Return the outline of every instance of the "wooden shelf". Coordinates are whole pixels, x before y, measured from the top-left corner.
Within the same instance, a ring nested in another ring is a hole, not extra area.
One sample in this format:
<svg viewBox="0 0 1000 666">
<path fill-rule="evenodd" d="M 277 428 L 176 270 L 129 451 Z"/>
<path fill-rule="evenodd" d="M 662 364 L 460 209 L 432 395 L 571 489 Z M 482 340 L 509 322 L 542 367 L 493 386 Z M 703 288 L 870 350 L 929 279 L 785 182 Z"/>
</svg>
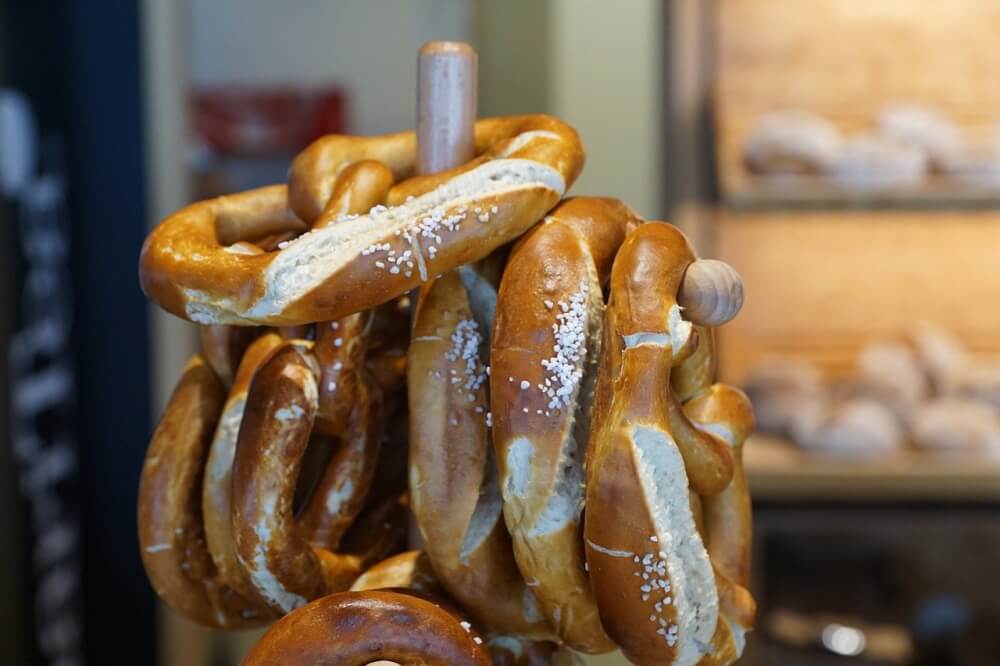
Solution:
<svg viewBox="0 0 1000 666">
<path fill-rule="evenodd" d="M 765 436 L 754 436 L 745 447 L 745 463 L 754 500 L 876 501 L 1000 502 L 1000 460 L 970 455 L 936 455 L 905 451 L 891 456 L 866 459 L 826 456 L 805 452 L 789 442 Z"/>
<path fill-rule="evenodd" d="M 975 186 L 944 179 L 925 182 L 918 187 L 866 192 L 843 189 L 820 179 L 804 179 L 794 182 L 763 178 L 757 178 L 724 194 L 723 205 L 735 211 L 818 210 L 900 210 L 923 211 L 946 210 L 994 210 L 1000 207 L 1000 187 Z"/>
</svg>

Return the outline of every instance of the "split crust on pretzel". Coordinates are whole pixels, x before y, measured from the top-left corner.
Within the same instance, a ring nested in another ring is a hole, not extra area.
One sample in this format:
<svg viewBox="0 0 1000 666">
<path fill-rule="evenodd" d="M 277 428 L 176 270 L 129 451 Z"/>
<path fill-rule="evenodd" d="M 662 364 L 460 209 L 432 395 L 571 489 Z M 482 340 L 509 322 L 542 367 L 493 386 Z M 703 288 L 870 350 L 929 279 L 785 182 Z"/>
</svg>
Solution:
<svg viewBox="0 0 1000 666">
<path fill-rule="evenodd" d="M 244 666 L 289 666 L 323 664 L 330 666 L 365 666 L 380 659 L 406 666 L 490 666 L 491 662 L 482 640 L 469 625 L 434 602 L 401 591 L 381 590 L 360 592 L 343 592 L 326 596 L 287 615 L 272 626 L 244 660 Z"/>
<path fill-rule="evenodd" d="M 138 507 L 138 526 L 140 550 L 145 569 L 154 589 L 167 605 L 191 620 L 207 626 L 228 629 L 256 626 L 272 618 L 273 614 L 264 606 L 239 594 L 223 582 L 206 547 L 201 508 L 201 486 L 210 444 L 225 397 L 223 385 L 202 356 L 195 356 L 187 364 L 150 442 L 140 481 Z"/>
<path fill-rule="evenodd" d="M 519 568 L 535 593 L 550 624 L 569 647 L 582 652 L 599 653 L 615 649 L 601 625 L 584 564 L 581 525 L 584 502 L 584 457 L 588 441 L 594 383 L 599 355 L 604 306 L 602 288 L 610 275 L 612 261 L 628 230 L 642 222 L 630 208 L 616 199 L 576 198 L 563 202 L 514 246 L 501 282 L 491 357 L 491 393 L 494 444 L 496 448 L 505 517 Z"/>
<path fill-rule="evenodd" d="M 675 227 L 662 223 L 646 223 L 630 233 L 614 261 L 596 409 L 602 409 L 602 417 L 592 433 L 587 482 L 585 544 L 590 576 L 604 628 L 631 661 L 641 665 L 695 664 L 711 651 L 712 639 L 728 640 L 724 631 L 718 638 L 719 598 L 715 574 L 692 513 L 689 486 L 704 495 L 716 494 L 728 486 L 733 474 L 732 455 L 725 444 L 695 428 L 684 415 L 670 385 L 671 370 L 695 351 L 692 324 L 683 320 L 675 299 L 685 270 L 695 258 L 685 238 Z"/>
<path fill-rule="evenodd" d="M 339 318 L 381 304 L 444 272 L 479 259 L 525 232 L 553 207 L 581 171 L 585 155 L 576 131 L 553 117 L 537 115 L 480 120 L 476 125 L 477 159 L 441 174 L 411 178 L 392 187 L 386 201 L 393 207 L 377 207 L 367 214 L 320 226 L 278 250 L 255 255 L 242 245 L 226 247 L 276 229 L 301 229 L 305 225 L 283 207 L 286 195 L 302 220 L 315 220 L 329 201 L 341 170 L 363 160 L 378 160 L 398 179 L 411 175 L 415 162 L 415 134 L 409 133 L 368 138 L 335 136 L 318 140 L 294 161 L 289 190 L 276 186 L 193 204 L 163 221 L 146 239 L 140 261 L 140 280 L 147 295 L 170 312 L 203 324 L 298 324 Z"/>
<path fill-rule="evenodd" d="M 312 344 L 305 341 L 284 342 L 256 373 L 249 389 L 232 472 L 233 525 L 237 555 L 258 595 L 277 611 L 288 612 L 324 594 L 346 589 L 367 563 L 359 556 L 330 552 L 331 543 L 311 543 L 308 538 L 317 534 L 314 522 L 306 522 L 305 529 L 293 519 L 292 503 L 302 461 L 318 408 L 319 367 L 311 353 Z M 356 421 L 350 446 L 360 445 L 358 465 L 361 469 L 350 488 L 345 488 L 341 478 L 325 478 L 309 503 L 320 503 L 319 514 L 346 514 L 350 520 L 361 510 L 374 473 L 381 437 L 378 396 L 360 391 L 354 413 Z M 336 540 L 346 525 L 338 525 Z M 327 474 L 340 477 L 328 467 Z M 308 505 L 303 514 L 312 513 Z"/>
<path fill-rule="evenodd" d="M 513 558 L 510 539 L 502 518 L 500 493 L 488 432 L 487 376 L 481 355 L 488 346 L 488 324 L 477 322 L 462 276 L 453 270 L 422 290 L 418 303 L 408 360 L 408 392 L 410 413 L 419 416 L 410 422 L 410 488 L 414 514 L 427 554 L 443 586 L 479 624 L 494 631 L 536 638 L 550 638 L 551 632 L 530 589 L 525 584 Z"/>
</svg>

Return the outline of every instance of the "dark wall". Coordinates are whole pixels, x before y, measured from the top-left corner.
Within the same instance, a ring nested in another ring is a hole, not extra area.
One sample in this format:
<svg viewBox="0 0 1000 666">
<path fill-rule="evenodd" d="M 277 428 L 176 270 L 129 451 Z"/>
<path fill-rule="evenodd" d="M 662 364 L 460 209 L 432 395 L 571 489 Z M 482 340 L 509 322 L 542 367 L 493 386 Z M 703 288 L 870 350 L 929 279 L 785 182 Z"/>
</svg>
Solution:
<svg viewBox="0 0 1000 666">
<path fill-rule="evenodd" d="M 136 536 L 135 507 L 139 473 L 149 433 L 148 355 L 145 304 L 135 278 L 138 254 L 145 230 L 140 40 L 138 0 L 44 0 L 32 2 L 6 2 L 0 62 L 6 62 L 6 84 L 28 95 L 38 122 L 46 163 L 65 172 L 67 185 L 65 214 L 70 237 L 68 260 L 72 321 L 68 347 L 74 380 L 71 407 L 60 412 L 59 423 L 76 435 L 75 465 L 59 488 L 67 516 L 73 516 L 79 528 L 82 593 L 83 649 L 87 662 L 96 664 L 155 663 L 155 602 L 141 567 Z M 25 585 L 32 597 L 23 610 L 30 619 L 40 589 L 38 583 Z M 20 512 L 37 520 L 39 508 L 22 496 Z M 24 576 L 38 575 L 37 565 L 27 567 Z M 50 634 L 28 643 L 57 639 Z M 25 271 L 23 255 L 16 263 Z"/>
</svg>

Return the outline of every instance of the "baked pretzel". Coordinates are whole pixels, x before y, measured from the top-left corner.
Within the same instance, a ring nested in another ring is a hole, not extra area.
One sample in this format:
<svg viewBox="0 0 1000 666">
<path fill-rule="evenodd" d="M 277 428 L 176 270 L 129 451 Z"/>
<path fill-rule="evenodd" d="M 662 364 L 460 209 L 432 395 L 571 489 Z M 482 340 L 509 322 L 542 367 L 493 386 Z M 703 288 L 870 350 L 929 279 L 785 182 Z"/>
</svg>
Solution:
<svg viewBox="0 0 1000 666">
<path fill-rule="evenodd" d="M 595 408 L 602 416 L 592 428 L 587 474 L 585 545 L 589 572 L 603 626 L 629 659 L 639 665 L 696 663 L 710 652 L 719 617 L 719 594 L 711 561 L 696 527 L 689 490 L 712 496 L 728 486 L 733 476 L 733 457 L 727 445 L 694 427 L 684 414 L 670 384 L 671 370 L 695 351 L 696 336 L 690 323 L 683 319 L 676 300 L 685 269 L 695 257 L 683 234 L 666 223 L 648 223 L 633 230 L 622 245 L 613 266 Z"/>
<path fill-rule="evenodd" d="M 372 479 L 381 437 L 380 403 L 377 391 L 360 390 L 353 414 L 351 445 L 359 447 L 363 461 L 350 467 L 360 470 L 348 489 L 336 473 L 324 480 L 309 502 L 320 509 L 305 508 L 305 516 L 344 514 L 336 526 L 307 519 L 304 530 L 293 518 L 292 503 L 302 461 L 318 409 L 320 368 L 311 352 L 313 344 L 307 341 L 284 342 L 256 373 L 250 387 L 238 440 L 232 478 L 233 524 L 238 561 L 247 569 L 254 590 L 276 611 L 287 612 L 326 593 L 346 589 L 366 564 L 355 555 L 337 555 L 330 551 L 345 528 L 360 511 Z M 312 543 L 307 537 L 325 536 L 324 542 Z M 344 470 L 336 465 L 328 469 Z"/>
<path fill-rule="evenodd" d="M 210 627 L 237 628 L 259 625 L 273 616 L 266 607 L 235 592 L 219 576 L 206 546 L 201 513 L 201 485 L 210 443 L 226 396 L 223 384 L 201 356 L 195 356 L 187 364 L 150 442 L 141 476 L 138 500 L 138 527 L 140 551 L 147 575 L 158 595 L 172 608 L 191 620 Z"/>
<path fill-rule="evenodd" d="M 232 521 L 231 484 L 232 470 L 238 435 L 243 419 L 247 395 L 251 381 L 259 368 L 282 342 L 281 337 L 274 333 L 267 333 L 258 338 L 247 350 L 235 374 L 235 380 L 224 405 L 215 430 L 208 455 L 202 491 L 202 515 L 207 546 L 221 578 L 228 585 L 248 598 L 257 598 L 246 572 L 236 557 Z"/>
<path fill-rule="evenodd" d="M 725 384 L 716 384 L 684 404 L 685 411 L 699 428 L 724 442 L 733 449 L 734 474 L 730 485 L 719 494 L 704 498 L 704 542 L 716 572 L 721 620 L 713 640 L 716 650 L 713 656 L 718 664 L 731 663 L 742 655 L 745 644 L 745 634 L 753 627 L 756 614 L 756 604 L 748 589 L 750 575 L 752 520 L 750 496 L 742 461 L 743 443 L 753 433 L 754 419 L 750 401 L 741 390 Z"/>
<path fill-rule="evenodd" d="M 233 384 L 238 367 L 246 350 L 253 340 L 258 331 L 251 327 L 217 326 L 199 326 L 202 355 L 219 378 L 227 388 Z"/>
<path fill-rule="evenodd" d="M 420 290 L 408 360 L 408 393 L 410 413 L 420 416 L 410 421 L 410 487 L 414 516 L 427 553 L 441 584 L 462 607 L 483 626 L 497 632 L 543 639 L 552 635 L 533 593 L 525 584 L 515 562 L 501 511 L 501 499 L 488 431 L 487 373 L 481 356 L 488 347 L 489 307 L 475 314 L 460 273 L 453 271 Z"/>
<path fill-rule="evenodd" d="M 243 666 L 288 666 L 322 664 L 332 666 L 364 666 L 380 660 L 394 662 L 403 666 L 490 666 L 491 662 L 482 639 L 469 624 L 436 603 L 419 597 L 412 592 L 381 590 L 330 594 L 287 615 L 273 625 L 245 658 Z"/>
<path fill-rule="evenodd" d="M 359 591 L 390 588 L 404 588 L 439 599 L 445 597 L 446 593 L 436 578 L 429 560 L 423 551 L 408 551 L 387 559 L 373 566 L 360 576 L 351 587 L 351 591 Z M 532 641 L 505 635 L 492 635 L 485 640 L 493 666 L 569 666 L 574 663 L 571 653 L 550 642 Z"/>
<path fill-rule="evenodd" d="M 569 648 L 588 653 L 606 652 L 615 648 L 603 630 L 585 569 L 580 528 L 584 499 L 584 456 L 589 435 L 591 399 L 599 355 L 604 305 L 602 289 L 610 273 L 612 261 L 628 230 L 641 221 L 629 207 L 614 199 L 578 198 L 564 201 L 515 245 L 501 283 L 491 358 L 491 395 L 494 443 L 497 453 L 504 513 L 519 568 L 539 600 L 549 622 Z"/>
<path fill-rule="evenodd" d="M 477 159 L 457 168 L 432 176 L 414 177 L 393 187 L 386 201 L 392 208 L 375 207 L 367 214 L 306 233 L 274 252 L 251 254 L 232 244 L 261 235 L 263 226 L 269 230 L 301 229 L 301 223 L 278 206 L 285 192 L 277 186 L 191 205 L 163 221 L 146 239 L 140 261 L 140 278 L 145 294 L 172 313 L 204 324 L 298 324 L 339 318 L 381 304 L 421 284 L 436 275 L 481 258 L 527 230 L 555 204 L 582 169 L 584 154 L 576 131 L 555 118 L 537 115 L 482 120 L 476 124 Z M 294 160 L 288 194 L 290 203 L 302 220 L 315 221 L 329 202 L 341 170 L 363 160 L 379 160 L 398 179 L 412 175 L 415 158 L 415 134 L 411 132 L 370 138 L 334 136 L 318 140 Z M 244 225 L 234 212 L 256 204 L 273 212 L 267 225 L 254 218 Z"/>
</svg>

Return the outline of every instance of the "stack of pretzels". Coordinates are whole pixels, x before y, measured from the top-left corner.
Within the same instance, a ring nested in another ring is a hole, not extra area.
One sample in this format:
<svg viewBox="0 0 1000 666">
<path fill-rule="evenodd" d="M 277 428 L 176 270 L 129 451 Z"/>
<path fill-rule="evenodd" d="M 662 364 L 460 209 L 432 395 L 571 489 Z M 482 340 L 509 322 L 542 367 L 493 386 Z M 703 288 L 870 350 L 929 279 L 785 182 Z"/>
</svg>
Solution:
<svg viewBox="0 0 1000 666">
<path fill-rule="evenodd" d="M 728 664 L 739 658 L 756 610 L 748 586 L 751 518 L 740 448 L 754 426 L 750 404 L 740 390 L 716 383 L 712 327 L 733 318 L 743 299 L 738 277 L 722 262 L 698 260 L 682 232 L 665 222 L 645 222 L 617 199 L 562 198 L 583 167 L 584 152 L 576 132 L 557 118 L 533 115 L 481 120 L 475 124 L 475 159 L 441 174 L 415 176 L 415 133 L 369 138 L 330 136 L 318 140 L 295 159 L 288 183 L 194 204 L 166 219 L 148 236 L 139 272 L 145 293 L 168 311 L 202 325 L 202 351 L 187 364 L 149 447 L 140 485 L 139 520 L 141 554 L 152 585 L 167 605 L 203 625 L 232 630 L 276 621 L 247 658 L 246 664 L 556 664 L 618 648 L 635 664 Z M 408 531 L 423 547 L 403 553 Z"/>
</svg>

